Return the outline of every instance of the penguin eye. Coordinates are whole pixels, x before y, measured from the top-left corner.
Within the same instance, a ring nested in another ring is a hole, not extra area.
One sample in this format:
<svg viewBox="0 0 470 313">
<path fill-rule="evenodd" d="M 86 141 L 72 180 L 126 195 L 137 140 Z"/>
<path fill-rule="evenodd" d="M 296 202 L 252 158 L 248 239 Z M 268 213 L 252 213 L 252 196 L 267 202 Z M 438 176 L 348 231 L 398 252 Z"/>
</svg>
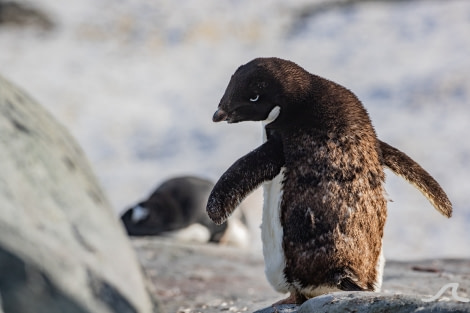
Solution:
<svg viewBox="0 0 470 313">
<path fill-rule="evenodd" d="M 252 102 L 254 102 L 258 101 L 259 97 L 259 94 L 258 94 L 253 98 L 248 99 Z"/>
</svg>

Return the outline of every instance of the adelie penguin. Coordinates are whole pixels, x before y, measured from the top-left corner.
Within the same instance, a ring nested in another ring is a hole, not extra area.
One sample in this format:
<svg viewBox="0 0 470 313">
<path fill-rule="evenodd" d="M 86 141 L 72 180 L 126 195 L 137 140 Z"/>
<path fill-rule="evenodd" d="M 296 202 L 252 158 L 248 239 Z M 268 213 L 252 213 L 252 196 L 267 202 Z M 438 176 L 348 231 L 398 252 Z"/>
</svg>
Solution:
<svg viewBox="0 0 470 313">
<path fill-rule="evenodd" d="M 384 166 L 389 168 L 419 189 L 440 213 L 447 217 L 451 216 L 452 206 L 445 193 L 436 181 L 419 165 L 404 153 L 377 138 L 366 109 L 351 91 L 331 81 L 311 74 L 293 62 L 276 58 L 258 58 L 238 68 L 232 77 L 213 117 L 214 122 L 264 121 L 265 141 L 261 146 L 239 159 L 222 175 L 209 196 L 207 210 L 209 217 L 218 224 L 224 222 L 246 195 L 264 183 L 264 202 L 262 224 L 263 252 L 267 279 L 276 290 L 283 293 L 290 292 L 290 296 L 279 303 L 301 303 L 308 298 L 334 291 L 380 291 L 384 262 L 382 243 L 387 203 L 384 187 Z"/>
<path fill-rule="evenodd" d="M 193 176 L 183 176 L 169 179 L 165 181 L 145 200 L 126 210 L 121 216 L 121 220 L 130 236 L 160 236 L 171 237 L 183 241 L 210 242 L 245 247 L 249 246 L 249 235 L 242 213 L 222 225 L 215 225 L 208 217 L 205 210 L 208 196 L 214 185 L 211 181 Z"/>
</svg>

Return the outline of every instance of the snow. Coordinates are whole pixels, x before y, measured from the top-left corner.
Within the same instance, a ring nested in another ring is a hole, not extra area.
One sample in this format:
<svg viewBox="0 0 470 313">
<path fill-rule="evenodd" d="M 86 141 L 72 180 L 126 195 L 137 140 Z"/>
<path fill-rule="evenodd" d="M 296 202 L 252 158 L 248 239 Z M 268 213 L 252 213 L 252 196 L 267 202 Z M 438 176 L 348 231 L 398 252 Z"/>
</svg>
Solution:
<svg viewBox="0 0 470 313">
<path fill-rule="evenodd" d="M 53 18 L 56 28 L 50 33 L 29 29 L 20 30 L 0 25 L 0 73 L 26 90 L 68 127 L 85 151 L 117 214 L 149 194 L 156 185 L 174 175 L 193 174 L 216 180 L 234 161 L 261 143 L 260 123 L 216 124 L 210 120 L 230 78 L 237 67 L 258 56 L 275 56 L 292 60 L 311 72 L 338 82 L 356 93 L 366 106 L 380 138 L 410 155 L 435 177 L 446 191 L 454 206 L 454 216 L 448 220 L 438 214 L 421 194 L 402 180 L 387 172 L 387 191 L 394 202 L 390 203 L 384 242 L 385 257 L 395 259 L 407 259 L 445 257 L 470 257 L 470 182 L 470 141 L 468 137 L 470 126 L 470 1 L 426 1 L 368 2 L 319 11 L 311 16 L 300 18 L 303 8 L 327 1 L 216 1 L 150 1 L 72 0 L 65 4 L 52 0 L 35 0 L 33 5 L 42 9 Z"/>
</svg>

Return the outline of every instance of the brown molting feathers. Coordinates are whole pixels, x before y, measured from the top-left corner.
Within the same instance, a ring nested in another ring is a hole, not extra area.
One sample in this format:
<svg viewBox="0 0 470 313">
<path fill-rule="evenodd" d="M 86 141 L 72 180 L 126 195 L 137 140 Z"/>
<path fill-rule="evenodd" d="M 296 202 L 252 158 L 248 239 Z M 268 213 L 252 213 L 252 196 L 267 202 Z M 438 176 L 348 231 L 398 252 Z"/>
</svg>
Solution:
<svg viewBox="0 0 470 313">
<path fill-rule="evenodd" d="M 207 212 L 212 219 L 219 223 L 232 213 L 240 201 L 264 182 L 265 200 L 263 211 L 262 237 L 267 279 L 279 292 L 290 292 L 291 296 L 285 302 L 298 302 L 328 292 L 340 290 L 380 290 L 383 266 L 382 243 L 383 231 L 387 213 L 383 187 L 385 166 L 417 187 L 443 215 L 450 217 L 452 209 L 451 204 L 442 188 L 426 171 L 404 153 L 378 139 L 366 110 L 360 101 L 351 91 L 331 81 L 309 73 L 293 62 L 275 58 L 258 58 L 238 68 L 232 77 L 213 117 L 214 122 L 265 121 L 266 143 L 239 159 L 220 178 L 209 197 Z"/>
</svg>

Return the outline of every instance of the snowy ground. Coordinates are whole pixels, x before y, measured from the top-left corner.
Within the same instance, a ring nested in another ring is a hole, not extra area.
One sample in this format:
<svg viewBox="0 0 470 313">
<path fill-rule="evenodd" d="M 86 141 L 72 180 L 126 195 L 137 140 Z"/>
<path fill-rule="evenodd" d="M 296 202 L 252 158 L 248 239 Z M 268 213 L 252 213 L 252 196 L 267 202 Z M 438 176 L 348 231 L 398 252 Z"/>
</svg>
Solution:
<svg viewBox="0 0 470 313">
<path fill-rule="evenodd" d="M 316 4 L 335 1 L 244 1 L 147 1 L 77 0 L 71 1 L 37 0 L 32 2 L 52 17 L 56 26 L 52 32 L 12 28 L 0 26 L 0 74 L 23 87 L 67 126 L 85 150 L 117 213 L 145 196 L 161 181 L 174 175 L 195 174 L 216 180 L 232 162 L 258 145 L 261 139 L 260 124 L 244 123 L 233 125 L 211 123 L 211 118 L 230 76 L 238 66 L 258 56 L 276 56 L 292 60 L 311 72 L 341 83 L 356 93 L 368 109 L 380 138 L 408 153 L 435 177 L 447 192 L 454 205 L 454 216 L 449 221 L 439 215 L 419 192 L 387 171 L 387 190 L 394 202 L 390 203 L 385 238 L 385 254 L 388 258 L 405 259 L 440 257 L 470 257 L 470 139 L 470 1 L 426 1 L 368 2 L 334 9 L 327 5 L 316 11 Z"/>
</svg>

